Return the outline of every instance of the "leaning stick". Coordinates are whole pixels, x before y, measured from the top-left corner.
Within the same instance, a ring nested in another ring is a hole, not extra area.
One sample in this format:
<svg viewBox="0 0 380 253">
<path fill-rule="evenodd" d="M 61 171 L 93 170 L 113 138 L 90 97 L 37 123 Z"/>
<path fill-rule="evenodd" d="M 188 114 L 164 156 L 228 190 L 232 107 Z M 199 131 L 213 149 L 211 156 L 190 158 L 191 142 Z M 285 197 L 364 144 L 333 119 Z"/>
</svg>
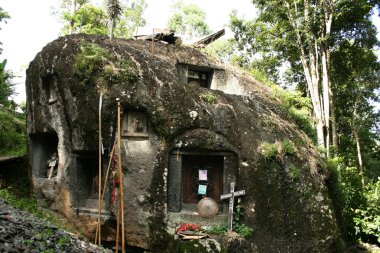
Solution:
<svg viewBox="0 0 380 253">
<path fill-rule="evenodd" d="M 110 158 L 106 174 L 105 179 L 104 185 L 103 186 L 103 190 L 101 198 L 101 203 L 100 205 L 102 210 L 103 206 L 103 202 L 104 198 L 105 190 L 107 183 L 109 173 L 112 161 L 112 160 L 114 153 L 115 145 L 113 145 L 111 152 Z M 96 231 L 95 240 L 94 244 L 97 244 L 97 240 L 98 236 L 99 226 L 97 226 Z"/>
<path fill-rule="evenodd" d="M 120 194 L 120 199 L 119 197 L 120 202 L 121 216 L 121 223 L 122 231 L 121 229 L 122 241 L 122 253 L 126 252 L 125 251 L 125 244 L 124 225 L 124 199 L 123 182 L 123 178 L 121 164 L 121 148 L 120 141 L 121 136 L 120 121 L 120 99 L 117 99 L 118 104 L 118 118 L 117 116 L 118 124 L 118 167 Z"/>
<path fill-rule="evenodd" d="M 99 115 L 98 119 L 99 129 L 99 141 L 98 145 L 99 153 L 99 160 L 98 179 L 98 227 L 97 225 L 99 232 L 98 234 L 99 238 L 99 247 L 101 244 L 101 181 L 102 169 L 101 171 L 102 165 L 102 147 L 101 120 L 101 115 L 102 97 L 102 93 L 100 93 L 99 106 Z"/>
</svg>

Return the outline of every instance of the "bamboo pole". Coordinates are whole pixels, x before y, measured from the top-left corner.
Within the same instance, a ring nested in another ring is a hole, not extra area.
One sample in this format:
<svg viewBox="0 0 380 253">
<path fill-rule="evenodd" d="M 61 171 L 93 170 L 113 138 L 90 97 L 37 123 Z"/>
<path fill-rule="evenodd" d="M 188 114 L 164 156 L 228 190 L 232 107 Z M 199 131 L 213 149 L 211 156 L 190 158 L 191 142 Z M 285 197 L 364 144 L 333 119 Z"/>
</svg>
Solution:
<svg viewBox="0 0 380 253">
<path fill-rule="evenodd" d="M 114 154 L 115 144 L 114 144 L 111 151 L 110 158 L 108 165 L 106 174 L 105 179 L 104 186 L 103 184 L 103 189 L 101 197 L 101 203 L 100 205 L 102 210 L 103 206 L 103 204 L 104 196 L 105 192 L 109 173 L 112 161 L 113 156 Z M 99 230 L 99 226 L 97 226 L 95 239 L 95 243 L 93 244 L 97 244 L 97 239 Z"/>
<path fill-rule="evenodd" d="M 101 185 L 102 169 L 101 171 L 102 165 L 102 145 L 101 120 L 101 116 L 102 96 L 102 92 L 100 93 L 99 106 L 99 115 L 98 119 L 99 129 L 99 141 L 98 145 L 99 153 L 99 157 L 98 176 L 98 225 L 97 227 L 99 231 L 98 235 L 99 240 L 98 242 L 100 247 L 101 243 Z"/>
<path fill-rule="evenodd" d="M 120 199 L 121 219 L 121 231 L 122 239 L 121 237 L 122 243 L 122 253 L 126 252 L 125 251 L 125 244 L 124 225 L 124 196 L 123 183 L 123 179 L 121 161 L 121 147 L 120 142 L 121 142 L 120 115 L 120 99 L 117 99 L 118 105 L 118 167 L 120 195 L 119 201 Z"/>
<path fill-rule="evenodd" d="M 120 201 L 119 201 L 117 205 L 118 209 L 117 207 L 117 221 L 116 236 L 116 248 L 115 252 L 117 253 L 120 251 L 118 250 L 119 244 L 119 238 L 120 230 L 119 232 L 120 228 L 119 230 L 120 224 Z M 120 197 L 118 198 L 120 199 Z"/>
</svg>

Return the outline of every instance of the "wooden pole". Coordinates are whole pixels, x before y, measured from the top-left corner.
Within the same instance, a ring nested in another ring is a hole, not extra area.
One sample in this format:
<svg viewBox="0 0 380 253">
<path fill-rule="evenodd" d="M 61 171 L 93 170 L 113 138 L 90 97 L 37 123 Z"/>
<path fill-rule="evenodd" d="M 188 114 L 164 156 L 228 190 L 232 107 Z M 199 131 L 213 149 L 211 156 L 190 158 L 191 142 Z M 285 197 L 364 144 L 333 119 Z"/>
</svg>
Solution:
<svg viewBox="0 0 380 253">
<path fill-rule="evenodd" d="M 118 250 L 119 244 L 119 237 L 120 231 L 119 233 L 120 223 L 120 200 L 119 201 L 117 204 L 117 220 L 116 237 L 116 247 L 115 252 L 117 253 L 120 251 Z M 120 199 L 120 196 L 119 198 Z"/>
<path fill-rule="evenodd" d="M 101 120 L 101 116 L 102 96 L 102 92 L 100 93 L 99 106 L 99 118 L 98 116 L 99 132 L 98 130 L 99 138 L 98 146 L 99 152 L 99 157 L 98 176 L 98 225 L 97 227 L 99 231 L 98 236 L 98 244 L 100 247 L 101 243 L 101 185 L 102 169 L 101 171 L 102 165 L 102 145 Z"/>
<path fill-rule="evenodd" d="M 103 204 L 104 196 L 105 192 L 109 173 L 112 161 L 112 160 L 114 153 L 115 145 L 113 145 L 112 150 L 110 156 L 109 164 L 108 165 L 106 174 L 105 179 L 104 186 L 103 184 L 103 189 L 101 197 L 101 203 L 100 205 L 102 210 L 103 206 Z M 97 244 L 98 233 L 99 231 L 99 226 L 97 226 L 95 239 L 95 243 L 93 244 Z"/>
<path fill-rule="evenodd" d="M 124 225 L 124 196 L 123 183 L 123 179 L 121 161 L 121 142 L 120 115 L 120 100 L 119 98 L 117 99 L 118 105 L 117 103 L 118 109 L 118 168 L 119 180 L 120 196 L 119 201 L 120 199 L 121 219 L 121 231 L 122 239 L 121 237 L 122 243 L 122 253 L 126 252 L 125 251 L 125 244 Z"/>
</svg>

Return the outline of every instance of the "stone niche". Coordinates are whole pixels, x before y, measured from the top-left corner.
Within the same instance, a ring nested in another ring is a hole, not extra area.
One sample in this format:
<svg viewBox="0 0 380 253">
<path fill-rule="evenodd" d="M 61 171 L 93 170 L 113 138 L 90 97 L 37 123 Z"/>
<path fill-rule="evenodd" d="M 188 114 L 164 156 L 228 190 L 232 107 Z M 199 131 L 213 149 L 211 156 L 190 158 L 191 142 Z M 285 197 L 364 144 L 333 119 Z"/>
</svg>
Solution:
<svg viewBox="0 0 380 253">
<path fill-rule="evenodd" d="M 224 70 L 210 68 L 210 67 L 201 66 L 185 64 L 179 63 L 181 64 L 177 64 L 177 74 L 179 79 L 181 83 L 184 83 L 192 87 L 201 87 L 209 89 L 214 87 L 223 86 L 225 82 L 225 77 Z"/>
<path fill-rule="evenodd" d="M 238 169 L 237 157 L 233 152 L 223 151 L 199 151 L 173 150 L 170 154 L 168 186 L 168 208 L 170 219 L 174 221 L 179 220 L 185 221 L 187 219 L 191 221 L 197 220 L 197 222 L 202 223 L 202 218 L 197 216 L 196 210 L 197 204 L 202 197 L 206 196 L 215 200 L 219 206 L 219 212 L 217 216 L 212 219 L 203 220 L 206 223 L 221 222 L 226 218 L 226 214 L 228 210 L 227 202 L 223 203 L 220 199 L 220 195 L 229 191 L 229 186 L 231 182 L 235 181 Z"/>
<path fill-rule="evenodd" d="M 43 87 L 45 97 L 48 102 L 48 104 L 54 104 L 57 100 L 57 94 L 56 90 L 57 84 L 56 86 L 56 81 L 52 75 L 48 75 L 42 78 L 42 89 Z"/>
<path fill-rule="evenodd" d="M 98 196 L 99 176 L 98 178 L 99 170 L 99 159 L 97 150 L 81 150 L 79 151 L 75 151 L 73 156 L 75 159 L 74 165 L 75 171 L 73 171 L 75 181 L 72 188 L 73 204 L 79 213 L 96 213 L 98 206 Z M 106 199 L 103 203 L 108 203 Z M 103 187 L 103 181 L 102 183 L 102 189 Z M 103 167 L 102 171 L 105 169 Z"/>
<path fill-rule="evenodd" d="M 47 132 L 43 133 L 29 134 L 29 139 L 32 161 L 32 173 L 35 178 L 50 178 L 55 175 L 58 164 L 58 154 L 57 150 L 58 142 L 58 135 L 54 132 Z"/>
<path fill-rule="evenodd" d="M 148 130 L 149 132 L 149 123 L 147 115 L 147 113 L 143 111 L 131 110 L 125 109 L 122 118 L 121 135 L 124 137 L 149 137 Z"/>
</svg>

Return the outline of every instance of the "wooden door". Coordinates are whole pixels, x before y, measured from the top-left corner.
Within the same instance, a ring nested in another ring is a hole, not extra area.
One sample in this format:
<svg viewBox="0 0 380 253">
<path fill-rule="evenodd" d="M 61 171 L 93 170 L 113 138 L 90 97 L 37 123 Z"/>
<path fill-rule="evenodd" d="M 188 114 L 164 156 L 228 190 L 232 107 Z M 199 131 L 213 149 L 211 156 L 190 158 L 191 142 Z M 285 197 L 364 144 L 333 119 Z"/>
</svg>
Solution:
<svg viewBox="0 0 380 253">
<path fill-rule="evenodd" d="M 182 180 L 183 186 L 182 190 L 183 198 L 183 203 L 192 203 L 196 204 L 204 196 L 206 196 L 214 199 L 218 203 L 220 203 L 220 195 L 222 194 L 223 180 L 223 156 L 219 156 L 205 155 L 183 155 L 182 160 Z M 199 181 L 199 170 L 207 170 L 207 180 L 203 181 Z M 199 184 L 207 185 L 207 190 L 205 195 L 199 194 L 198 189 Z"/>
</svg>

